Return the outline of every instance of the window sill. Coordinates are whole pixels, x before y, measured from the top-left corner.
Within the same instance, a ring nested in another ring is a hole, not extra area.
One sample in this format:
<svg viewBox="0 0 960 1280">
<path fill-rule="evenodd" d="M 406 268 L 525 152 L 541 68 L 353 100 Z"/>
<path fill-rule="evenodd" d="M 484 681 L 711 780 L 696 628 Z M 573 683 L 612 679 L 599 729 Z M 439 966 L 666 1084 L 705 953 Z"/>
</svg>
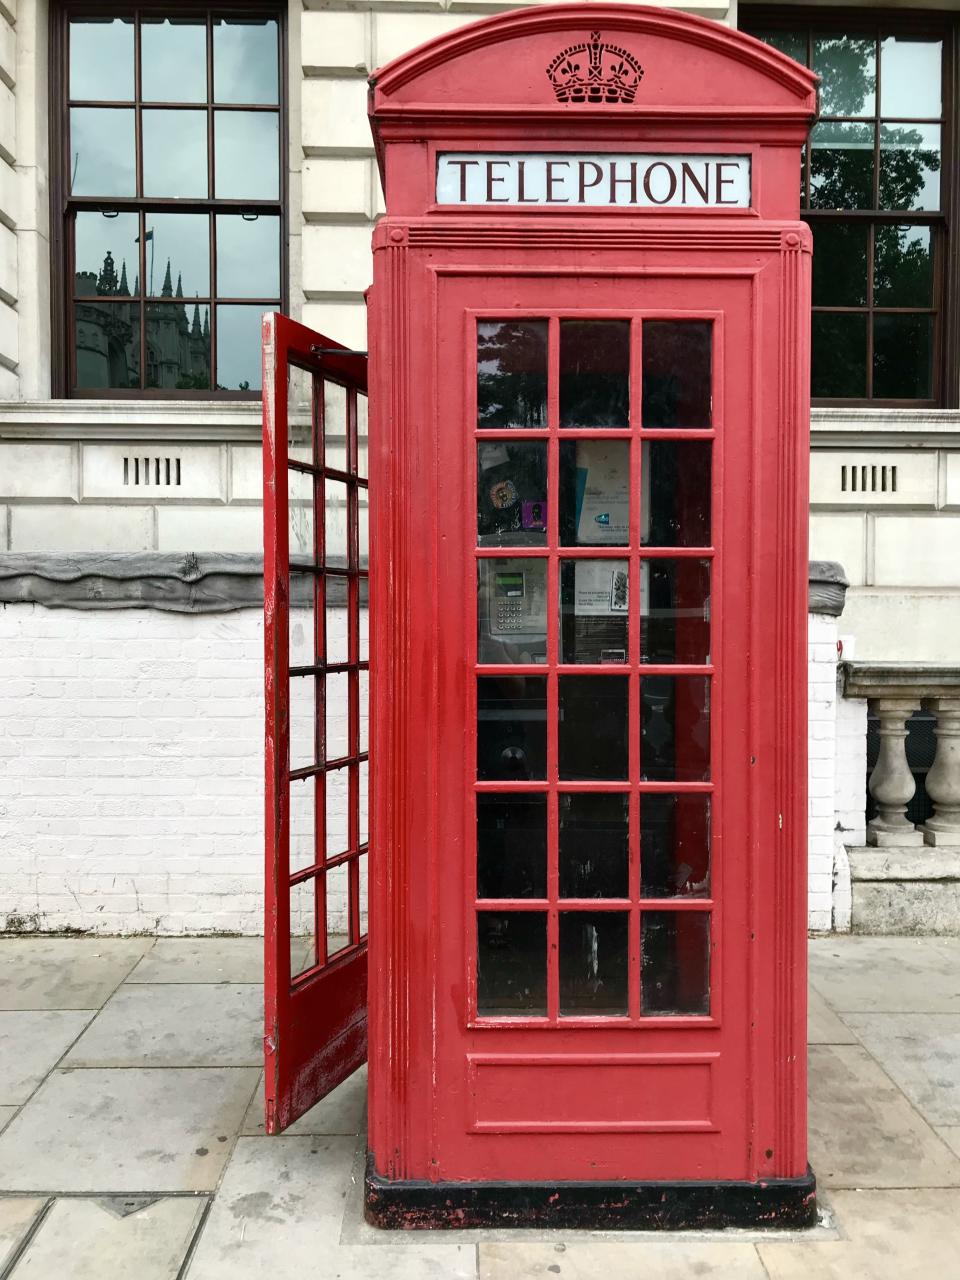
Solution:
<svg viewBox="0 0 960 1280">
<path fill-rule="evenodd" d="M 816 445 L 834 444 L 859 445 L 882 443 L 893 446 L 932 442 L 953 444 L 960 442 L 960 410 L 922 408 L 814 407 L 811 411 L 811 436 Z"/>
<path fill-rule="evenodd" d="M 31 438 L 84 440 L 143 439 L 259 442 L 262 435 L 261 400 L 211 401 L 55 399 L 50 401 L 0 402 L 0 438 L 13 439 Z"/>
</svg>

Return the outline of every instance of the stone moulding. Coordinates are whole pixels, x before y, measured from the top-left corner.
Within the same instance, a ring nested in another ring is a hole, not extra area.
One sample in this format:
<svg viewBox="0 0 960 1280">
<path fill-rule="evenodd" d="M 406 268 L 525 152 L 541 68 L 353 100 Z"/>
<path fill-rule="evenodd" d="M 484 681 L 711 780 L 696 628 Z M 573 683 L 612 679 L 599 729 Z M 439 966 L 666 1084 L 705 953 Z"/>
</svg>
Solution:
<svg viewBox="0 0 960 1280">
<path fill-rule="evenodd" d="M 13 552 L 0 554 L 0 605 L 40 604 L 46 607 L 84 610 L 136 608 L 185 613 L 216 613 L 263 606 L 263 557 L 255 553 L 169 553 L 148 551 L 124 553 L 75 552 L 49 553 Z M 810 563 L 810 612 L 836 616 L 841 613 L 847 582 L 840 564 L 815 560 Z M 306 574 L 296 574 L 291 581 L 292 603 L 306 607 L 311 601 L 310 580 Z M 345 587 L 342 579 L 332 578 L 327 581 L 327 602 L 334 607 L 345 606 Z M 366 583 L 361 580 L 361 602 L 366 603 Z"/>
<path fill-rule="evenodd" d="M 40 604 L 46 607 L 85 610 L 138 608 L 183 613 L 219 613 L 263 606 L 263 556 L 255 553 L 173 553 L 151 552 L 111 553 L 72 552 L 68 553 L 0 553 L 0 604 Z M 304 608 L 312 602 L 312 579 L 306 574 L 294 574 L 291 580 L 291 602 Z M 333 578 L 327 580 L 327 602 L 334 607 L 346 605 L 344 580 Z M 365 603 L 365 583 L 361 582 L 361 602 Z"/>
</svg>

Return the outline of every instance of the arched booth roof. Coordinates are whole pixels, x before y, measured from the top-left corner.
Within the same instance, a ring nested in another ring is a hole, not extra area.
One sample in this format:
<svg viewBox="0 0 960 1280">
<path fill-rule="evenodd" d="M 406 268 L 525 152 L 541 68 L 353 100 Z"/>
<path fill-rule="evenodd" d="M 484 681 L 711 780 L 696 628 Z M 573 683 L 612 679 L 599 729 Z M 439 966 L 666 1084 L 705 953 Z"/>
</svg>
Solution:
<svg viewBox="0 0 960 1280">
<path fill-rule="evenodd" d="M 499 136 L 530 140 L 557 136 L 598 138 L 615 118 L 621 128 L 636 123 L 638 138 L 737 137 L 782 143 L 802 141 L 816 113 L 816 76 L 779 52 L 749 36 L 712 21 L 670 10 L 627 4 L 588 3 L 541 6 L 500 14 L 471 24 L 426 43 L 385 65 L 371 76 L 370 115 L 380 157 L 382 142 L 412 137 L 411 128 L 435 137 L 478 137 L 495 129 Z M 610 92 L 600 98 L 578 89 L 577 78 L 587 75 L 594 64 Z"/>
</svg>

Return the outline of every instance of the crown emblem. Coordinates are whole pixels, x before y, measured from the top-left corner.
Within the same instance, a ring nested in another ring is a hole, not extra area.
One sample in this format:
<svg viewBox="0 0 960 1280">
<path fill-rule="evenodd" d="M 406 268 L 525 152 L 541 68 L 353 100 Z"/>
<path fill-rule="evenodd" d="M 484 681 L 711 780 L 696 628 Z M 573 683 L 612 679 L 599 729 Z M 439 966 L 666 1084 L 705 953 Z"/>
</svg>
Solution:
<svg viewBox="0 0 960 1280">
<path fill-rule="evenodd" d="M 590 41 L 571 45 L 555 57 L 546 70 L 558 101 L 564 103 L 632 103 L 644 71 L 638 60 L 625 49 L 602 41 L 600 32 L 591 32 Z"/>
</svg>

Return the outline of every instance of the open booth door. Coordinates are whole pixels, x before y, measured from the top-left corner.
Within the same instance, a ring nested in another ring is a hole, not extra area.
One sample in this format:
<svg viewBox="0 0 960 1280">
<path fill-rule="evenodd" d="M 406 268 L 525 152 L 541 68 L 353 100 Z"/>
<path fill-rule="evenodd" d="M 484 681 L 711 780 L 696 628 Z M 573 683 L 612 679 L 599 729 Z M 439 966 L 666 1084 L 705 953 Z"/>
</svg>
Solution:
<svg viewBox="0 0 960 1280">
<path fill-rule="evenodd" d="M 281 1132 L 363 1063 L 367 1052 L 367 697 L 369 677 L 367 602 L 366 358 L 281 315 L 268 314 L 263 321 L 264 610 L 265 625 L 265 1121 L 267 1133 Z"/>
</svg>

